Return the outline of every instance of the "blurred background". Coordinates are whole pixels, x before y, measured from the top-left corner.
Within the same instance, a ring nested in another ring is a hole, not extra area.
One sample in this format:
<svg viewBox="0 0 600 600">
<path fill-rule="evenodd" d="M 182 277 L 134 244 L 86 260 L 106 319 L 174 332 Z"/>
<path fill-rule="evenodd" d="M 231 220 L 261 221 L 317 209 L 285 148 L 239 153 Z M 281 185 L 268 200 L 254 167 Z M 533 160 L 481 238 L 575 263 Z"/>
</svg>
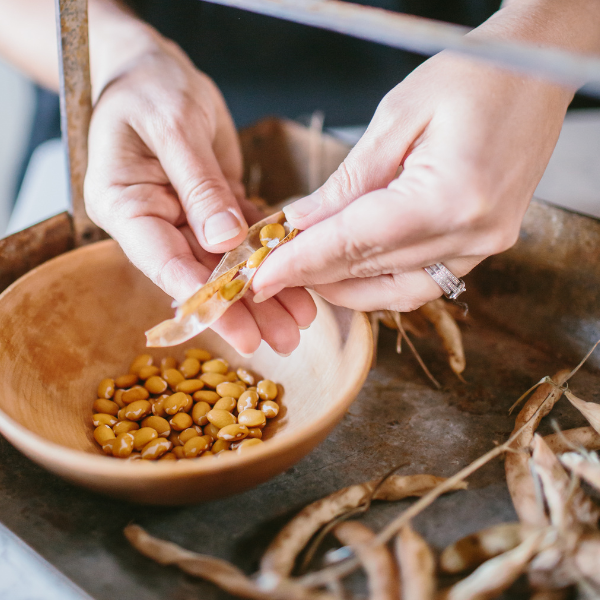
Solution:
<svg viewBox="0 0 600 600">
<path fill-rule="evenodd" d="M 323 111 L 326 129 L 350 143 L 357 140 L 383 95 L 423 61 L 423 57 L 350 37 L 195 0 L 179 0 L 176 6 L 160 0 L 127 0 L 143 18 L 180 44 L 199 67 L 213 77 L 223 92 L 238 128 L 272 115 L 307 121 L 313 111 Z M 60 140 L 58 97 L 36 86 L 0 61 L 0 238 L 64 210 L 68 204 L 65 160 Z M 577 96 L 570 110 L 558 145 L 536 194 L 539 198 L 600 218 L 600 102 Z M 471 26 L 478 25 L 497 9 L 500 0 L 463 0 L 452 2 L 437 0 L 371 0 L 368 4 Z"/>
</svg>

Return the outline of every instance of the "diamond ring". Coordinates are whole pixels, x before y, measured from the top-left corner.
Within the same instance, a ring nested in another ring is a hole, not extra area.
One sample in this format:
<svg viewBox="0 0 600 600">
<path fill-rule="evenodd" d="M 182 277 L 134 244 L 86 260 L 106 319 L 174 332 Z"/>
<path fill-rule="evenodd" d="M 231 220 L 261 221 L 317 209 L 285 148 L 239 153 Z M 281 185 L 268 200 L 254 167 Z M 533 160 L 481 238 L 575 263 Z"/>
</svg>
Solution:
<svg viewBox="0 0 600 600">
<path fill-rule="evenodd" d="M 466 286 L 463 280 L 455 276 L 446 266 L 441 263 L 437 263 L 423 268 L 430 275 L 443 291 L 445 296 L 449 299 L 456 300 L 460 294 L 466 290 Z"/>
</svg>

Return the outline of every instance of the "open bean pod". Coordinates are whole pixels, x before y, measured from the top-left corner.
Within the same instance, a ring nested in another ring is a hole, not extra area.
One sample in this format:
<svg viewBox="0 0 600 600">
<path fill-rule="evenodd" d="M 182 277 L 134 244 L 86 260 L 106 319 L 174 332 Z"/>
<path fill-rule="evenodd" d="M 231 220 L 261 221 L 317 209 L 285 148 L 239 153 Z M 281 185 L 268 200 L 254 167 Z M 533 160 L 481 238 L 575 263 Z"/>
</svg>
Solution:
<svg viewBox="0 0 600 600">
<path fill-rule="evenodd" d="M 148 347 L 166 347 L 180 344 L 194 337 L 209 327 L 221 317 L 231 305 L 241 299 L 250 287 L 260 265 L 273 250 L 294 238 L 298 234 L 298 229 L 292 229 L 286 221 L 284 213 L 279 212 L 260 221 L 251 227 L 245 240 L 236 248 L 225 255 L 205 285 L 198 290 L 178 307 L 174 318 L 162 322 L 146 332 Z M 282 235 L 265 240 L 264 235 L 261 242 L 261 231 L 267 226 L 278 225 Z"/>
</svg>

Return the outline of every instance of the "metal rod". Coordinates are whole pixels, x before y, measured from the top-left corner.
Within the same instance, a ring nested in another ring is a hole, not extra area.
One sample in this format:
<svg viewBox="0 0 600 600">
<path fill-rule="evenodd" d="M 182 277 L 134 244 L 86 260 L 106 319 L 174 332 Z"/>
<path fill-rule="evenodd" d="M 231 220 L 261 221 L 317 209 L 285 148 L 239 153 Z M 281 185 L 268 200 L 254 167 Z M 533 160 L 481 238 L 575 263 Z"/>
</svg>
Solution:
<svg viewBox="0 0 600 600">
<path fill-rule="evenodd" d="M 575 88 L 588 95 L 600 97 L 600 57 L 569 52 L 550 47 L 540 48 L 529 44 L 464 36 L 471 30 L 464 27 L 380 9 L 334 0 L 203 0 L 210 2 L 334 31 L 367 40 L 425 55 L 431 55 L 445 49 L 461 53 L 521 72 L 545 78 L 560 84 Z"/>
<path fill-rule="evenodd" d="M 92 111 L 89 54 L 87 0 L 55 0 L 59 47 L 60 89 L 61 126 L 67 158 L 70 185 L 71 207 L 75 232 L 75 245 L 79 246 L 99 239 L 103 236 L 101 230 L 92 223 L 85 211 L 83 190 L 85 174 L 87 167 L 87 144 L 89 125 Z"/>
</svg>

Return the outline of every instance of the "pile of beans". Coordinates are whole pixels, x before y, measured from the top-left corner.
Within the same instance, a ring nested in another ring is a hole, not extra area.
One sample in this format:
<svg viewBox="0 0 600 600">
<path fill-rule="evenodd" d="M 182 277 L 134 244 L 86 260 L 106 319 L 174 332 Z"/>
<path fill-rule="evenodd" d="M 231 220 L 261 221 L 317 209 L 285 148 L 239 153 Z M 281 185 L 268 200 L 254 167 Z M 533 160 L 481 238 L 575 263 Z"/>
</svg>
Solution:
<svg viewBox="0 0 600 600">
<path fill-rule="evenodd" d="M 249 448 L 262 443 L 263 430 L 268 420 L 277 416 L 280 408 L 276 401 L 279 387 L 271 380 L 260 380 L 251 372 L 242 368 L 232 371 L 225 359 L 213 357 L 204 349 L 188 349 L 180 365 L 173 357 L 162 358 L 160 365 L 155 365 L 152 355 L 144 354 L 136 357 L 125 376 L 103 379 L 98 386 L 98 396 L 93 405 L 94 438 L 107 455 L 132 460 L 175 460 L 218 455 L 226 451 L 244 452 Z"/>
</svg>

